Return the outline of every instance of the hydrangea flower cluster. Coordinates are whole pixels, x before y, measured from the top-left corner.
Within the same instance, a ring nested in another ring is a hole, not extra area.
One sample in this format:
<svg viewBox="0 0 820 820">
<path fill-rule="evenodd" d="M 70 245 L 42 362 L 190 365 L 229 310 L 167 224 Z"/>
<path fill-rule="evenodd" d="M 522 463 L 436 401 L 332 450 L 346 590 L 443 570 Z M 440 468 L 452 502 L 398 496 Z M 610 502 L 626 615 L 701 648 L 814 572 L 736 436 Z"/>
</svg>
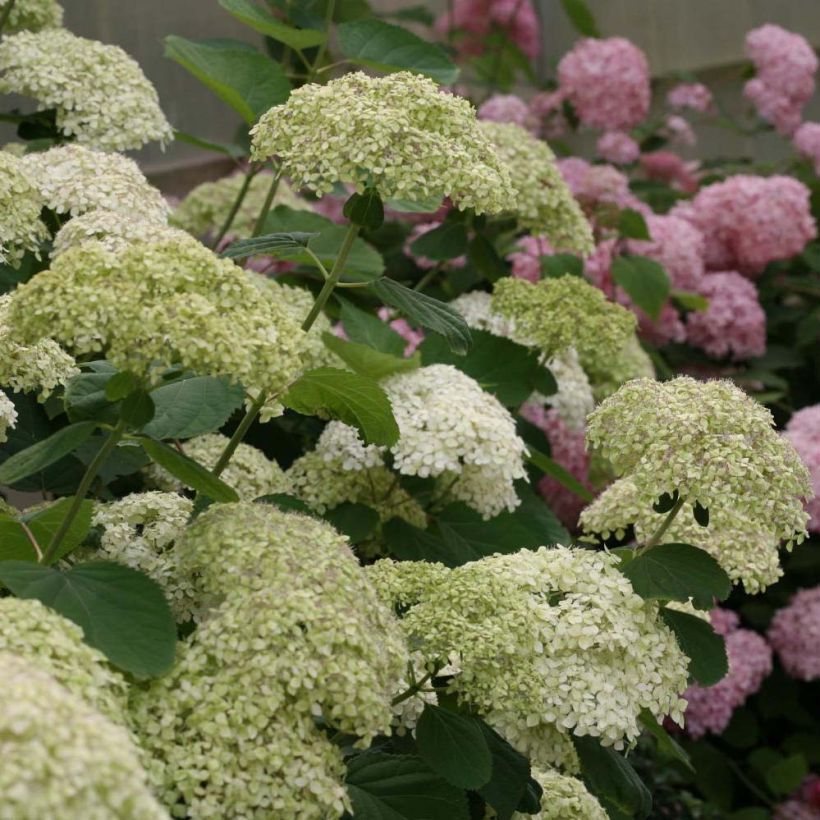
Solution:
<svg viewBox="0 0 820 820">
<path fill-rule="evenodd" d="M 798 127 L 793 136 L 793 144 L 795 148 L 800 154 L 813 161 L 816 174 L 820 175 L 820 123 L 810 122 L 805 122 Z"/>
<path fill-rule="evenodd" d="M 563 774 L 554 769 L 535 769 L 531 774 L 543 790 L 540 811 L 534 815 L 513 813 L 513 820 L 582 820 L 606 820 L 609 816 L 597 800 L 588 790 L 580 779 Z"/>
<path fill-rule="evenodd" d="M 402 597 L 408 606 L 401 621 L 411 643 L 417 641 L 430 669 L 447 664 L 441 674 L 450 676 L 449 689 L 478 712 L 538 767 L 562 765 L 574 768 L 568 733 L 599 737 L 602 743 L 620 748 L 639 734 L 637 716 L 645 708 L 660 718 L 669 715 L 680 723 L 685 705 L 679 695 L 686 687 L 688 661 L 679 648 L 673 634 L 659 619 L 656 606 L 637 597 L 626 578 L 617 569 L 617 557 L 604 553 L 558 546 L 506 555 L 497 555 L 432 574 L 425 589 L 409 562 L 380 561 L 367 571 L 378 578 L 377 587 L 392 606 Z M 402 579 L 408 571 L 417 599 L 410 601 Z"/>
<path fill-rule="evenodd" d="M 739 619 L 735 613 L 728 610 L 721 610 L 716 617 L 714 610 L 710 615 L 715 631 L 724 636 L 729 667 L 727 675 L 715 685 L 708 687 L 692 684 L 683 695 L 688 704 L 685 715 L 685 729 L 690 736 L 697 739 L 708 733 L 720 734 L 728 725 L 735 710 L 744 704 L 747 699 L 758 691 L 763 681 L 772 670 L 772 651 L 765 639 L 752 630 L 739 628 Z"/>
<path fill-rule="evenodd" d="M 620 131 L 607 131 L 597 140 L 596 147 L 597 153 L 607 162 L 617 165 L 628 165 L 637 161 L 641 153 L 639 144 L 627 133 Z"/>
<path fill-rule="evenodd" d="M 163 243 L 133 244 L 114 257 L 94 242 L 62 253 L 49 269 L 16 290 L 7 323 L 26 344 L 51 337 L 78 354 L 106 350 L 109 360 L 120 369 L 150 378 L 155 368 L 179 364 L 202 375 L 221 375 L 241 384 L 253 395 L 280 391 L 300 369 L 299 353 L 304 335 L 285 308 L 247 279 L 245 273 L 230 260 L 220 259 L 195 240 L 187 236 Z"/>
<path fill-rule="evenodd" d="M 773 820 L 820 820 L 820 779 L 817 775 L 809 774 L 804 779 L 799 789 L 785 802 L 775 806 L 772 816 Z"/>
<path fill-rule="evenodd" d="M 753 283 L 735 271 L 709 273 L 703 278 L 698 290 L 709 302 L 706 310 L 690 312 L 686 318 L 686 335 L 689 343 L 702 349 L 715 358 L 724 358 L 728 356 L 735 360 L 747 359 L 763 355 L 766 349 L 766 316 L 759 302 L 757 289 Z"/>
<path fill-rule="evenodd" d="M 620 209 L 629 208 L 648 214 L 648 208 L 630 191 L 628 179 L 622 172 L 610 165 L 594 165 L 579 157 L 568 157 L 558 161 L 557 165 L 572 193 L 580 202 L 586 212 L 591 212 L 603 206 L 616 207 Z"/>
<path fill-rule="evenodd" d="M 546 365 L 557 381 L 558 389 L 554 395 L 545 398 L 539 396 L 551 405 L 564 424 L 573 431 L 584 430 L 587 415 L 594 409 L 595 403 L 588 377 L 581 366 L 578 354 L 575 348 L 569 348 L 552 357 Z"/>
<path fill-rule="evenodd" d="M 816 532 L 820 531 L 820 405 L 814 405 L 800 410 L 793 414 L 786 426 L 785 435 L 793 445 L 810 472 L 814 497 L 807 502 L 806 508 L 810 517 L 808 526 L 809 530 Z"/>
<path fill-rule="evenodd" d="M 3 650 L 0 655 L 0 723 L 4 761 L 0 771 L 0 787 L 3 793 L 2 817 L 18 820 L 37 820 L 48 817 L 72 820 L 128 820 L 137 817 L 147 820 L 167 820 L 168 814 L 153 797 L 136 748 L 125 730 L 91 708 L 79 697 L 40 667 Z"/>
<path fill-rule="evenodd" d="M 712 94 L 709 88 L 700 83 L 679 83 L 668 91 L 666 98 L 667 105 L 676 110 L 681 111 L 688 109 L 703 114 L 712 113 L 714 102 Z"/>
<path fill-rule="evenodd" d="M 63 7 L 55 0 L 17 0 L 13 4 L 4 27 L 4 31 L 11 34 L 26 30 L 31 31 L 39 31 L 43 29 L 61 27 L 63 20 Z M 6 0 L 0 3 L 0 11 L 4 11 L 12 0 Z"/>
<path fill-rule="evenodd" d="M 536 118 L 527 103 L 519 97 L 513 94 L 495 94 L 490 97 L 478 107 L 477 115 L 478 119 L 500 123 L 513 123 L 532 133 L 536 133 Z"/>
<path fill-rule="evenodd" d="M 791 135 L 800 123 L 803 107 L 814 93 L 815 83 L 814 76 L 818 67 L 818 60 L 813 48 L 804 37 L 773 24 L 766 24 L 747 33 L 745 44 L 747 56 L 754 62 L 757 76 L 747 82 L 744 88 L 744 94 L 755 106 L 760 116 L 774 124 L 778 131 L 786 135 Z"/>
<path fill-rule="evenodd" d="M 688 220 L 703 233 L 705 244 L 705 262 L 707 269 L 719 271 L 734 270 L 751 277 L 760 274 L 769 262 L 790 257 L 801 252 L 807 243 L 817 236 L 817 228 L 811 213 L 808 188 L 796 179 L 785 176 L 762 177 L 747 175 L 736 175 L 723 182 L 713 184 L 701 189 L 692 201 L 675 206 L 671 213 Z"/>
<path fill-rule="evenodd" d="M 419 201 L 448 195 L 456 206 L 494 213 L 506 210 L 515 197 L 507 171 L 487 138 L 479 131 L 473 108 L 467 100 L 440 91 L 433 81 L 404 71 L 375 79 L 356 71 L 322 85 L 308 84 L 294 91 L 285 104 L 270 109 L 253 128 L 252 156 L 259 161 L 278 156 L 284 172 L 300 187 L 307 187 L 320 195 L 330 192 L 336 183 L 350 183 L 361 189 L 368 185 L 376 187 L 383 198 L 395 197 Z"/>
<path fill-rule="evenodd" d="M 5 393 L 0 390 L 0 443 L 7 441 L 7 429 L 15 427 L 17 420 L 17 412 L 15 406 Z"/>
<path fill-rule="evenodd" d="M 67 135 L 88 146 L 109 151 L 136 149 L 151 141 L 169 142 L 174 134 L 159 106 L 157 93 L 136 62 L 120 48 L 73 35 L 65 29 L 55 28 L 36 32 L 24 31 L 4 39 L 0 46 L 0 92 L 18 94 L 36 99 L 41 109 L 55 108 L 57 112 L 57 126 Z"/>
<path fill-rule="evenodd" d="M 515 250 L 508 255 L 507 259 L 511 264 L 511 274 L 515 277 L 525 279 L 533 283 L 537 282 L 541 277 L 542 268 L 541 263 L 541 257 L 551 255 L 555 252 L 548 238 L 544 236 L 534 236 L 530 234 L 520 237 L 515 246 Z"/>
<path fill-rule="evenodd" d="M 810 681 L 820 678 L 820 587 L 799 590 L 792 597 L 787 606 L 776 612 L 767 631 L 767 637 L 787 673 L 795 679 Z"/>
<path fill-rule="evenodd" d="M 555 246 L 576 251 L 584 255 L 592 251 L 594 245 L 591 228 L 555 164 L 555 156 L 549 146 L 518 125 L 511 123 L 482 122 L 479 129 L 493 144 L 511 179 L 514 195 L 505 210 L 513 212 L 521 227 L 539 234 L 545 234 Z"/>
<path fill-rule="evenodd" d="M 696 145 L 697 141 L 697 137 L 691 125 L 684 117 L 677 115 L 671 115 L 666 117 L 660 133 L 667 138 L 671 145 L 679 147 L 692 147 Z"/>
<path fill-rule="evenodd" d="M 646 57 L 640 49 L 624 38 L 615 37 L 604 39 L 585 38 L 579 41 L 558 63 L 559 88 L 572 104 L 580 121 L 587 126 L 612 131 L 628 130 L 642 121 L 648 112 L 650 97 L 649 69 Z"/>
<path fill-rule="evenodd" d="M 460 314 L 470 328 L 489 332 L 497 336 L 508 338 L 514 338 L 515 323 L 493 310 L 492 294 L 482 291 L 471 291 L 458 296 L 449 305 Z"/>
<path fill-rule="evenodd" d="M 589 379 L 595 401 L 600 402 L 617 391 L 624 384 L 634 379 L 654 379 L 656 375 L 653 363 L 649 355 L 640 344 L 637 336 L 633 333 L 629 338 L 624 346 L 617 351 L 613 358 L 607 361 L 598 361 L 584 364 Z"/>
<path fill-rule="evenodd" d="M 49 236 L 48 231 L 40 216 L 43 205 L 41 196 L 28 178 L 25 167 L 22 161 L 8 152 L 0 151 L 0 262 L 16 265 L 20 262 L 25 252 L 29 251 L 39 255 L 40 245 Z"/>
<path fill-rule="evenodd" d="M 642 154 L 640 160 L 640 166 L 647 179 L 667 183 L 677 190 L 691 194 L 695 193 L 699 186 L 698 172 L 700 165 L 698 161 L 685 161 L 680 155 L 668 150 L 661 150 Z"/>
</svg>

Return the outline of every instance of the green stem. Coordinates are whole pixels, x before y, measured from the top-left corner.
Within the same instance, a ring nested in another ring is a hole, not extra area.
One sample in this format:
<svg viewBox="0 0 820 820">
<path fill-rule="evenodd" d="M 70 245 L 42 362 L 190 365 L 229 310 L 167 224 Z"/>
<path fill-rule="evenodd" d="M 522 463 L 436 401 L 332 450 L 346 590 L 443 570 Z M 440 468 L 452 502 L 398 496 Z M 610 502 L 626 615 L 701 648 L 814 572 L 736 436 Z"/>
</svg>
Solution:
<svg viewBox="0 0 820 820">
<path fill-rule="evenodd" d="M 424 290 L 437 275 L 440 271 L 440 266 L 436 265 L 422 276 L 414 286 L 413 290 L 420 292 Z"/>
<path fill-rule="evenodd" d="M 0 16 L 0 34 L 1 36 L 6 24 L 15 5 L 16 0 L 8 0 L 8 2 Z"/>
<path fill-rule="evenodd" d="M 281 168 L 275 172 L 275 173 L 270 187 L 264 203 L 256 222 L 254 228 L 251 239 L 260 236 L 264 228 L 265 223 L 269 213 L 278 189 L 281 177 Z"/>
<path fill-rule="evenodd" d="M 69 509 L 51 540 L 42 558 L 41 563 L 48 564 L 55 558 L 59 547 L 80 509 L 89 490 L 100 469 L 123 436 L 127 424 L 121 419 L 110 433 L 88 466 L 81 480 Z"/>
<path fill-rule="evenodd" d="M 211 473 L 218 477 L 227 466 L 238 446 L 257 417 L 268 398 L 267 392 L 262 391 L 247 410 L 244 416 L 234 432 Z"/>
<path fill-rule="evenodd" d="M 335 9 L 335 0 L 328 0 L 325 19 L 325 27 L 326 37 L 319 47 L 313 65 L 310 70 L 308 78 L 308 83 L 314 80 L 328 47 Z"/>
<path fill-rule="evenodd" d="M 212 249 L 216 249 L 225 237 L 233 223 L 245 199 L 250 187 L 252 181 L 258 172 L 258 169 L 251 166 L 245 176 L 243 184 L 223 224 L 211 245 Z"/>
<path fill-rule="evenodd" d="M 403 692 L 398 695 L 391 701 L 391 705 L 394 706 L 408 699 L 418 693 L 427 682 L 433 677 L 435 673 L 429 673 L 416 682 Z"/>
<path fill-rule="evenodd" d="M 684 502 L 684 497 L 679 497 L 669 512 L 664 520 L 652 536 L 641 548 L 641 552 L 645 552 L 657 545 L 670 526 L 681 509 Z"/>
<path fill-rule="evenodd" d="M 333 291 L 341 276 L 346 261 L 353 244 L 360 230 L 360 226 L 351 222 L 331 271 L 324 283 L 322 288 L 302 325 L 303 331 L 308 331 L 311 327 Z"/>
</svg>

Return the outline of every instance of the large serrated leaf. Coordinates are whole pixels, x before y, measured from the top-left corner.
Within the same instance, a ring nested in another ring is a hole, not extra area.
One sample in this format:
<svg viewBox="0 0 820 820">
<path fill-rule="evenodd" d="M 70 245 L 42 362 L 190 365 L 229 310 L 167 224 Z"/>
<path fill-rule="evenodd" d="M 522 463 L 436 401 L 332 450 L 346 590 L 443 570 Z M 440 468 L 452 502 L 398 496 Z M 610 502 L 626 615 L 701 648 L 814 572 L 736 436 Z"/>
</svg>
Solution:
<svg viewBox="0 0 820 820">
<path fill-rule="evenodd" d="M 42 509 L 15 517 L 10 515 L 0 515 L 0 560 L 38 561 L 46 550 L 74 501 L 74 497 L 67 497 L 59 500 Z M 90 529 L 93 504 L 91 500 L 84 500 L 62 540 L 60 548 L 54 558 L 55 561 L 72 551 L 84 540 Z"/>
<path fill-rule="evenodd" d="M 681 650 L 690 658 L 689 673 L 701 686 L 711 686 L 719 682 L 728 672 L 728 661 L 723 637 L 716 633 L 709 622 L 688 613 L 662 607 L 661 616 L 666 623 L 674 632 Z"/>
<path fill-rule="evenodd" d="M 327 37 L 325 32 L 312 29 L 299 29 L 284 23 L 264 8 L 249 0 L 219 0 L 220 5 L 237 19 L 256 31 L 296 50 L 300 50 L 317 46 L 324 42 Z"/>
<path fill-rule="evenodd" d="M 384 353 L 367 345 L 344 340 L 331 333 L 325 332 L 322 337 L 326 347 L 332 351 L 349 367 L 356 373 L 378 381 L 390 375 L 400 372 L 405 372 L 416 369 L 420 366 L 420 358 L 417 353 L 412 357 L 406 358 Z"/>
</svg>

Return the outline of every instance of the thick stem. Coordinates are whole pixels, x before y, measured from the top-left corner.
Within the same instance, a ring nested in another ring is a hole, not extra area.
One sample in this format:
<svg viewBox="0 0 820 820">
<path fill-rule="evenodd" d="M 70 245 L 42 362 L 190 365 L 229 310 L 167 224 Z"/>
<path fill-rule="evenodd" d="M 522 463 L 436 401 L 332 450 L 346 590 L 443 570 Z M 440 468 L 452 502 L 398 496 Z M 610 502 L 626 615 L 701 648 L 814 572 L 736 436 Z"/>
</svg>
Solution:
<svg viewBox="0 0 820 820">
<path fill-rule="evenodd" d="M 219 476 L 228 464 L 234 453 L 261 410 L 268 398 L 268 394 L 263 390 L 248 409 L 233 434 L 212 471 L 213 475 Z"/>
<path fill-rule="evenodd" d="M 346 261 L 353 244 L 360 230 L 360 226 L 351 223 L 346 234 L 332 269 L 315 301 L 302 325 L 304 332 L 309 330 L 329 298 L 340 278 Z"/>
<path fill-rule="evenodd" d="M 684 497 L 679 497 L 669 512 L 664 520 L 652 536 L 642 547 L 641 552 L 645 552 L 658 544 L 681 509 L 684 502 Z"/>
<path fill-rule="evenodd" d="M 126 427 L 126 423 L 120 419 L 88 466 L 86 471 L 81 480 L 74 497 L 70 508 L 60 524 L 42 558 L 41 563 L 48 564 L 55 558 L 60 545 L 79 511 L 90 488 L 99 471 L 124 434 Z"/>
<path fill-rule="evenodd" d="M 429 673 L 409 687 L 403 692 L 398 695 L 391 701 L 391 705 L 394 706 L 408 699 L 418 693 L 422 688 L 434 675 L 434 673 Z"/>
<path fill-rule="evenodd" d="M 0 37 L 6 24 L 15 5 L 16 0 L 8 0 L 7 4 L 0 15 Z"/>
<path fill-rule="evenodd" d="M 250 187 L 252 181 L 258 172 L 252 165 L 246 173 L 244 181 L 232 206 L 227 216 L 225 221 L 217 234 L 211 246 L 213 250 L 217 248 L 229 231 L 245 199 Z"/>
</svg>

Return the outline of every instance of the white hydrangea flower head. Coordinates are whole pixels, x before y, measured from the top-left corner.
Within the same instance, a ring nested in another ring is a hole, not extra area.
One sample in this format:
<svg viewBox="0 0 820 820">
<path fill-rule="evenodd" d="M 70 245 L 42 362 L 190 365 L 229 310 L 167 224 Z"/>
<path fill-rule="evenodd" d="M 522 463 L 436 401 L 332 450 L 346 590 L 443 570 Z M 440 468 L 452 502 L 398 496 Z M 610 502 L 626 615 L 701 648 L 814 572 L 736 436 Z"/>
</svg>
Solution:
<svg viewBox="0 0 820 820">
<path fill-rule="evenodd" d="M 505 509 L 513 510 L 519 503 L 514 487 L 514 481 L 527 477 L 524 467 L 525 444 L 517 434 L 513 417 L 495 397 L 483 390 L 475 380 L 450 365 L 432 365 L 392 376 L 383 382 L 400 430 L 400 440 L 390 448 L 396 470 L 403 474 L 424 477 L 447 477 L 453 497 L 463 500 L 487 518 L 493 517 Z"/>
<path fill-rule="evenodd" d="M 147 776 L 140 763 L 139 752 L 125 729 L 108 720 L 36 664 L 5 650 L 0 652 L 0 746 L 3 751 L 3 764 L 0 768 L 0 785 L 3 795 L 0 817 L 10 820 L 42 820 L 47 817 L 67 820 L 168 820 L 169 816 L 152 795 Z"/>
<path fill-rule="evenodd" d="M 136 62 L 118 47 L 79 37 L 62 28 L 53 28 L 35 32 L 26 31 L 4 38 L 0 46 L 0 92 L 18 94 L 35 99 L 41 110 L 54 108 L 57 112 L 57 125 L 64 134 L 75 137 L 78 143 L 108 151 L 120 151 L 140 148 L 148 142 L 159 141 L 164 144 L 173 138 L 173 131 L 160 108 L 157 93 Z"/>
<path fill-rule="evenodd" d="M 555 156 L 547 143 L 534 136 L 526 129 L 517 124 L 482 121 L 479 128 L 492 143 L 510 175 L 515 194 L 505 210 L 514 213 L 520 225 L 534 234 L 546 235 L 554 247 L 576 252 L 583 256 L 589 255 L 596 249 L 591 227 L 557 167 Z"/>
<path fill-rule="evenodd" d="M 100 713 L 118 723 L 124 723 L 125 719 L 128 693 L 124 678 L 111 667 L 102 653 L 85 643 L 81 628 L 37 600 L 8 597 L 0 599 L 0 652 L 20 656 L 33 666 L 52 676 L 57 682 Z"/>
<path fill-rule="evenodd" d="M 554 769 L 534 769 L 532 775 L 542 788 L 541 809 L 536 815 L 527 815 L 516 812 L 512 815 L 513 820 L 608 820 L 609 816 L 595 796 L 590 793 L 583 782 L 578 778 L 565 775 Z"/>
<path fill-rule="evenodd" d="M 198 237 L 215 233 L 222 228 L 236 200 L 245 180 L 244 174 L 234 174 L 215 181 L 202 183 L 191 190 L 171 214 L 172 224 Z M 229 234 L 244 238 L 251 236 L 257 220 L 267 197 L 273 175 L 262 172 L 253 177 L 242 204 L 232 222 Z M 284 205 L 294 210 L 313 210 L 309 202 L 298 196 L 284 180 L 280 180 L 272 206 Z"/>
<path fill-rule="evenodd" d="M 68 354 L 53 340 L 45 338 L 36 341 L 32 344 L 21 344 L 16 339 L 16 335 L 8 324 L 8 316 L 15 294 L 0 295 L 0 385 L 10 388 L 16 392 L 38 392 L 43 400 L 59 385 L 64 385 L 74 376 L 80 372 L 74 359 Z"/>
<path fill-rule="evenodd" d="M 554 408 L 566 426 L 575 431 L 584 429 L 587 415 L 594 409 L 595 402 L 589 380 L 580 363 L 577 351 L 573 348 L 568 348 L 549 359 L 546 365 L 556 379 L 558 388 L 555 394 L 545 397 L 536 394 L 533 399 L 543 404 L 547 404 Z"/>
<path fill-rule="evenodd" d="M 617 391 L 624 384 L 634 379 L 656 379 L 656 372 L 651 358 L 641 345 L 637 335 L 633 333 L 625 344 L 608 360 L 594 360 L 585 364 L 595 402 L 600 402 Z"/>
<path fill-rule="evenodd" d="M 471 329 L 486 331 L 500 337 L 512 339 L 515 335 L 515 326 L 513 321 L 492 310 L 492 294 L 482 291 L 473 291 L 459 295 L 448 304 L 459 313 Z"/>
<path fill-rule="evenodd" d="M 107 358 L 119 369 L 150 379 L 161 368 L 178 364 L 201 375 L 223 376 L 243 386 L 252 397 L 262 392 L 275 393 L 283 389 L 301 369 L 300 352 L 305 335 L 282 306 L 266 292 L 254 286 L 242 269 L 229 260 L 221 259 L 190 236 L 182 235 L 174 240 L 152 243 L 133 243 L 118 254 L 110 254 L 97 243 L 88 243 L 59 255 L 49 270 L 38 274 L 16 290 L 7 321 L 21 341 L 29 343 L 49 336 L 77 354 L 106 352 Z"/>
<path fill-rule="evenodd" d="M 779 541 L 801 541 L 806 532 L 807 517 L 802 502 L 812 495 L 809 473 L 790 443 L 774 431 L 771 413 L 728 380 L 698 381 L 687 376 L 664 382 L 642 379 L 630 381 L 596 408 L 588 420 L 587 436 L 589 444 L 609 460 L 616 474 L 632 479 L 640 506 L 650 507 L 663 494 L 678 491 L 684 500 L 707 508 L 712 516 L 734 522 L 745 519 L 744 532 L 757 531 Z"/>
<path fill-rule="evenodd" d="M 352 72 L 323 84 L 307 84 L 293 92 L 286 103 L 270 109 L 252 129 L 252 157 L 260 162 L 276 156 L 295 185 L 311 189 L 321 196 L 330 192 L 336 183 L 349 183 L 361 190 L 368 185 L 377 188 L 383 198 L 394 197 L 418 201 L 448 196 L 458 208 L 494 213 L 505 211 L 515 196 L 508 173 L 488 139 L 480 131 L 472 105 L 465 99 L 441 91 L 432 80 L 405 71 L 375 78 L 360 72 Z"/>
<path fill-rule="evenodd" d="M 170 209 L 162 194 L 149 183 L 134 160 L 118 153 L 107 153 L 76 144 L 53 147 L 46 151 L 27 154 L 21 159 L 22 166 L 32 185 L 36 188 L 50 210 L 75 217 L 93 210 L 112 212 L 166 226 Z"/>
<path fill-rule="evenodd" d="M 13 34 L 24 30 L 37 31 L 44 29 L 61 27 L 63 22 L 63 7 L 55 0 L 16 0 L 9 13 L 4 28 L 4 34 Z M 6 0 L 0 3 L 0 12 L 5 11 L 12 0 Z"/>
<path fill-rule="evenodd" d="M 7 441 L 7 430 L 15 427 L 17 420 L 17 412 L 15 406 L 5 393 L 0 390 L 0 443 Z"/>
<path fill-rule="evenodd" d="M 113 502 L 95 505 L 91 525 L 100 529 L 100 546 L 97 557 L 113 560 L 144 572 L 161 586 L 178 622 L 184 622 L 192 619 L 196 610 L 196 602 L 193 583 L 178 567 L 177 555 L 173 548 L 176 539 L 182 535 L 193 507 L 193 501 L 175 493 L 146 492 L 131 494 Z"/>
<path fill-rule="evenodd" d="M 25 252 L 30 251 L 39 255 L 40 244 L 50 236 L 40 216 L 44 201 L 38 190 L 32 185 L 22 161 L 10 153 L 3 151 L 0 155 L 0 261 L 15 265 L 19 264 Z"/>
<path fill-rule="evenodd" d="M 121 212 L 100 210 L 91 210 L 66 222 L 55 236 L 51 256 L 52 260 L 71 248 L 79 246 L 87 242 L 99 242 L 108 253 L 119 253 L 132 243 L 164 242 L 178 238 L 183 232 L 151 219 L 135 218 Z"/>
<path fill-rule="evenodd" d="M 275 461 L 268 459 L 262 451 L 248 444 L 240 443 L 220 476 L 223 481 L 236 490 L 241 499 L 250 501 L 265 495 L 289 492 L 290 485 L 283 471 Z M 229 441 L 227 437 L 217 432 L 199 436 L 184 442 L 181 446 L 185 454 L 209 470 L 215 467 Z M 153 463 L 146 470 L 149 481 L 155 486 L 167 492 L 178 492 L 185 488 L 183 484 L 164 469 Z"/>
</svg>

